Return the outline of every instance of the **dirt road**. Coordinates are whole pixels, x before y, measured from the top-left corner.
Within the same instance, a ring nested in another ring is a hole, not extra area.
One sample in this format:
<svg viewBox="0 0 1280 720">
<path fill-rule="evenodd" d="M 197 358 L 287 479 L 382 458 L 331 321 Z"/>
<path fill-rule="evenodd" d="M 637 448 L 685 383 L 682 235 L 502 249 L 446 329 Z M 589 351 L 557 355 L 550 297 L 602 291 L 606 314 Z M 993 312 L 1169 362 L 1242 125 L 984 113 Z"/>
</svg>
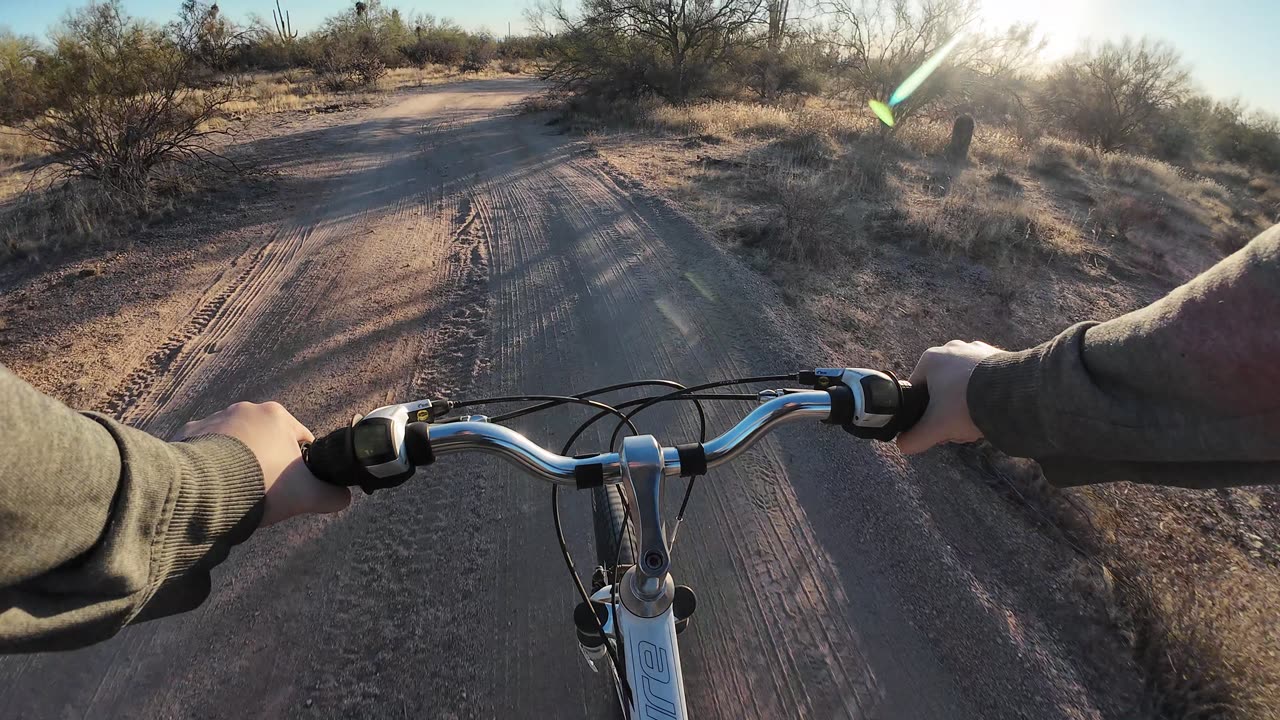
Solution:
<svg viewBox="0 0 1280 720">
<path fill-rule="evenodd" d="M 563 392 L 637 378 L 707 379 L 859 361 L 828 356 L 815 322 L 794 313 L 770 286 L 658 197 L 609 167 L 587 143 L 510 106 L 537 86 L 513 78 L 441 87 L 403 96 L 390 105 L 262 141 L 256 151 L 284 156 L 280 216 L 238 255 L 102 404 L 120 418 L 161 434 L 235 399 L 279 399 L 319 432 L 390 400 L 496 391 Z M 1069 593 L 1072 557 L 1005 508 L 949 454 L 912 463 L 826 427 L 790 429 L 702 483 L 675 552 L 675 573 L 700 596 L 698 615 L 680 640 L 694 717 L 875 718 L 1132 717 L 1134 678 L 1114 675 Z M 70 654 L 9 658 L 0 663 L 0 715 L 7 717 L 557 717 L 608 717 L 609 691 L 579 658 L 569 618 L 576 599 L 557 552 L 549 518 L 549 490 L 494 461 L 450 457 L 399 490 L 362 497 L 341 516 L 304 520 L 263 531 L 217 572 L 213 597 L 195 613 L 132 628 L 105 645 Z M 589 498 L 573 493 L 564 503 L 568 534 L 582 566 L 590 562 Z M 551 444 L 564 440 L 571 414 L 517 425 Z M 693 426 L 684 418 L 641 426 L 670 442 L 692 438 Z M 735 422 L 745 408 L 728 404 L 711 412 L 716 428 Z"/>
</svg>

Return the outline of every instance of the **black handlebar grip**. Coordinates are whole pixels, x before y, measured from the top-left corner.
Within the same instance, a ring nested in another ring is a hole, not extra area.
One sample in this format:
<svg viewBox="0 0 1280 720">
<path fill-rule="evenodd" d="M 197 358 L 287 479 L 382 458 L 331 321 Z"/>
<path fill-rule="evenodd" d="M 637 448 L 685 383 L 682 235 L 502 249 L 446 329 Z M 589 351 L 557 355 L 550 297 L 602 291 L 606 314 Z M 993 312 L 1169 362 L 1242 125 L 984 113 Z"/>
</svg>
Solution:
<svg viewBox="0 0 1280 720">
<path fill-rule="evenodd" d="M 352 429 L 348 426 L 340 428 L 319 438 L 303 448 L 303 459 L 309 470 L 319 479 L 327 483 L 340 486 L 351 486 L 360 485 L 368 480 L 368 476 L 364 469 L 356 463 L 351 438 Z"/>
<path fill-rule="evenodd" d="M 896 434 L 908 431 L 920 420 L 927 408 L 929 401 L 929 396 L 927 385 L 923 384 L 915 385 L 905 381 L 900 381 L 901 395 L 901 406 L 899 412 L 895 415 L 894 422 Z"/>
</svg>

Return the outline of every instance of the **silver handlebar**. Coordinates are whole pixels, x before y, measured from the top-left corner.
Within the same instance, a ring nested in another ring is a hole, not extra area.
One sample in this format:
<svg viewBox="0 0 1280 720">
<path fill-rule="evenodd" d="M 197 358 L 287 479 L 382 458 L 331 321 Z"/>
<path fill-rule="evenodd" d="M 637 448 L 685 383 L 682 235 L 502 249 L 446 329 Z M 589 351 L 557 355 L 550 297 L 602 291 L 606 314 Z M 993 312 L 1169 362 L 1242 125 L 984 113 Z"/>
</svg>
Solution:
<svg viewBox="0 0 1280 720">
<path fill-rule="evenodd" d="M 560 485 L 576 485 L 576 470 L 579 466 L 600 465 L 605 484 L 617 484 L 622 476 L 618 452 L 579 458 L 566 457 L 544 449 L 518 432 L 497 424 L 471 421 L 429 425 L 430 446 L 435 456 L 473 450 L 503 457 L 530 474 Z M 803 419 L 827 420 L 831 412 L 831 399 L 827 391 L 805 391 L 783 395 L 764 403 L 723 434 L 703 444 L 708 469 L 712 469 L 737 457 L 779 425 Z M 662 450 L 664 475 L 673 476 L 682 473 L 677 448 L 663 446 Z"/>
</svg>

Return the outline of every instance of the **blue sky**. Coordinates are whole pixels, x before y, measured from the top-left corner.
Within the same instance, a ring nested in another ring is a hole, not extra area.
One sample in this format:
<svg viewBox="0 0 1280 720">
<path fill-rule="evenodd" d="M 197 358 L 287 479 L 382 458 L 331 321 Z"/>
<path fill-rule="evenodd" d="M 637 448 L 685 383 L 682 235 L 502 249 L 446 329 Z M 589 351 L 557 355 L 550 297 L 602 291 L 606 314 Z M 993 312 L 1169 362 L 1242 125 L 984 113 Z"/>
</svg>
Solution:
<svg viewBox="0 0 1280 720">
<path fill-rule="evenodd" d="M 1280 0 L 1055 0 L 1046 3 L 1033 0 L 984 0 L 986 23 L 997 27 L 1016 21 L 1036 21 L 1050 38 L 1049 55 L 1055 57 L 1069 53 L 1083 38 L 1106 39 L 1147 35 L 1171 41 L 1193 67 L 1193 76 L 1202 89 L 1219 98 L 1239 97 L 1251 104 L 1280 114 L 1280 66 L 1275 49 L 1280 42 Z M 385 4 L 410 12 L 426 12 L 455 20 L 472 29 L 485 28 L 499 34 L 505 33 L 508 22 L 517 33 L 524 27 L 523 12 L 531 0 L 470 0 L 454 3 L 417 0 L 384 0 Z M 84 3 L 73 0 L 0 0 L 0 24 L 19 32 L 41 35 L 69 9 Z M 303 32 L 316 26 L 326 16 L 353 4 L 348 0 L 281 0 L 282 6 L 290 11 L 295 26 Z M 180 0 L 124 0 L 130 13 L 164 21 L 176 13 Z M 273 0 L 220 0 L 223 13 L 240 20 L 253 11 L 269 18 Z"/>
</svg>

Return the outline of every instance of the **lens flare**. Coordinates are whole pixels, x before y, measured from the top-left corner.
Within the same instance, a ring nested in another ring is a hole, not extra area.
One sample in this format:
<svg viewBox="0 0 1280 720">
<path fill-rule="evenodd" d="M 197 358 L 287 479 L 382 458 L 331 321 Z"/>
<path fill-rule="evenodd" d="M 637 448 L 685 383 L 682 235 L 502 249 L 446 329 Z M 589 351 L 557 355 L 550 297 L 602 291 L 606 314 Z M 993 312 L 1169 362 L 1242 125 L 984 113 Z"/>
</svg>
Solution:
<svg viewBox="0 0 1280 720">
<path fill-rule="evenodd" d="M 870 100 L 869 105 L 876 116 L 886 125 L 890 127 L 894 126 L 895 122 L 892 110 L 889 106 L 882 102 L 877 100 Z"/>
<path fill-rule="evenodd" d="M 892 108 L 904 101 L 937 69 L 962 38 L 962 34 L 958 33 L 940 48 L 898 86 L 889 99 L 887 103 L 875 100 L 870 100 L 869 105 L 877 117 L 889 127 L 893 127 L 895 123 Z"/>
</svg>

